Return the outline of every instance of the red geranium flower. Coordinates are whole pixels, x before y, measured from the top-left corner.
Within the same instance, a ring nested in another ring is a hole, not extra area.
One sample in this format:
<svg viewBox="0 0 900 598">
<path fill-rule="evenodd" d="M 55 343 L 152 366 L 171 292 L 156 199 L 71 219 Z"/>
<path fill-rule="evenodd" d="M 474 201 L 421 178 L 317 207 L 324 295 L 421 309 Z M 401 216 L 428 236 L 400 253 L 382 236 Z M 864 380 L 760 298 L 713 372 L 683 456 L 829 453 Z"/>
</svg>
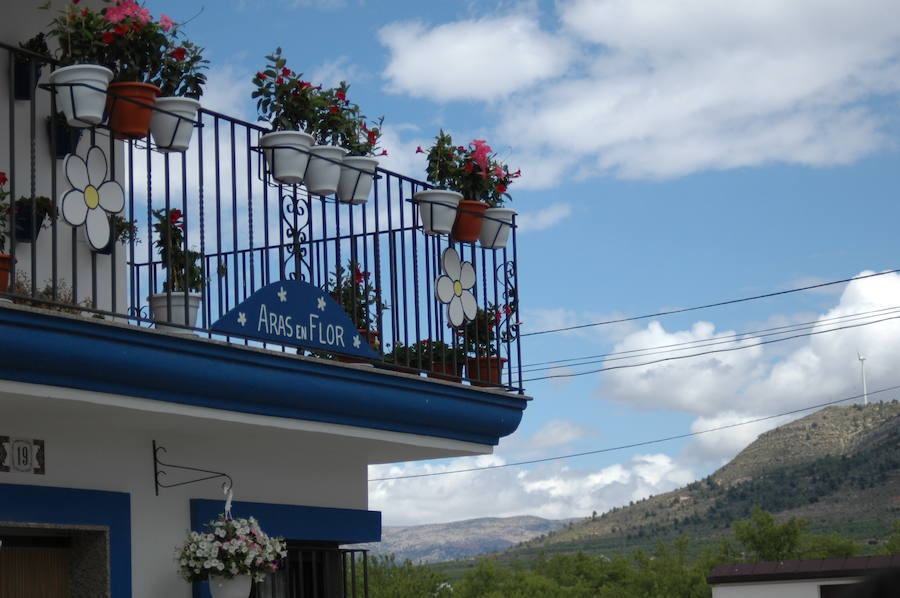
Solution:
<svg viewBox="0 0 900 598">
<path fill-rule="evenodd" d="M 329 107 L 329 113 L 334 114 L 338 112 L 339 110 L 340 109 L 336 106 L 333 106 Z"/>
<path fill-rule="evenodd" d="M 496 187 L 496 191 L 499 193 L 505 193 L 507 188 L 506 186 L 501 184 Z"/>
<path fill-rule="evenodd" d="M 121 35 L 127 33 L 129 29 L 128 26 L 124 25 L 117 25 L 115 28 L 115 33 Z"/>
<path fill-rule="evenodd" d="M 0 185 L 3 185 L 7 184 L 8 180 L 7 176 L 5 172 L 0 172 Z"/>
<path fill-rule="evenodd" d="M 171 209 L 169 213 L 169 219 L 171 224 L 177 224 L 180 219 L 182 218 L 183 214 L 182 210 L 176 209 Z"/>
<path fill-rule="evenodd" d="M 109 44 L 113 42 L 115 38 L 115 35 L 111 32 L 105 32 L 102 36 L 102 42 L 105 44 Z"/>
<path fill-rule="evenodd" d="M 72 0 L 72 3 L 76 5 L 81 1 L 79 0 Z"/>
<path fill-rule="evenodd" d="M 289 77 L 292 73 L 291 69 L 287 68 L 288 67 L 283 67 L 282 72 L 282 76 L 287 77 Z"/>
<path fill-rule="evenodd" d="M 283 77 L 280 76 L 276 78 L 275 82 L 277 85 L 281 85 L 285 82 L 284 81 Z"/>
<path fill-rule="evenodd" d="M 263 80 L 267 79 L 267 78 L 266 74 L 262 72 L 258 72 L 256 76 L 258 79 Z"/>
<path fill-rule="evenodd" d="M 467 161 L 464 165 L 464 169 L 468 172 L 472 172 L 474 170 L 474 166 L 472 162 L 471 161 Z"/>
<path fill-rule="evenodd" d="M 370 145 L 374 145 L 377 141 L 377 131 L 375 130 L 370 130 L 372 131 L 368 131 L 368 135 L 367 136 L 368 142 Z"/>
<path fill-rule="evenodd" d="M 183 61 L 186 57 L 186 51 L 184 47 L 180 47 L 175 48 L 171 53 L 172 58 L 178 61 Z"/>
<path fill-rule="evenodd" d="M 343 92 L 337 92 L 336 96 L 338 100 L 343 101 L 347 100 L 346 99 L 346 94 Z"/>
</svg>

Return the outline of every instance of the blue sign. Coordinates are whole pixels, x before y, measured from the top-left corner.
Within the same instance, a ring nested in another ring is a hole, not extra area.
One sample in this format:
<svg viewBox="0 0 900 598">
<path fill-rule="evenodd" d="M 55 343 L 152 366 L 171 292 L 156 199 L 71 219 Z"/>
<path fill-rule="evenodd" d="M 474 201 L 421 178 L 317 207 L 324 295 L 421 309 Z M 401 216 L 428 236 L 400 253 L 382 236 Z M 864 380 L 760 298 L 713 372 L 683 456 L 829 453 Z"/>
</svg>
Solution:
<svg viewBox="0 0 900 598">
<path fill-rule="evenodd" d="M 352 355 L 373 359 L 381 358 L 371 347 L 364 336 L 359 333 L 349 316 L 335 300 L 321 289 L 305 282 L 294 280 L 288 280 L 270 284 L 257 291 L 240 304 L 228 312 L 211 326 L 211 330 L 222 333 L 231 334 L 282 344 L 300 346 L 305 348 Z"/>
</svg>

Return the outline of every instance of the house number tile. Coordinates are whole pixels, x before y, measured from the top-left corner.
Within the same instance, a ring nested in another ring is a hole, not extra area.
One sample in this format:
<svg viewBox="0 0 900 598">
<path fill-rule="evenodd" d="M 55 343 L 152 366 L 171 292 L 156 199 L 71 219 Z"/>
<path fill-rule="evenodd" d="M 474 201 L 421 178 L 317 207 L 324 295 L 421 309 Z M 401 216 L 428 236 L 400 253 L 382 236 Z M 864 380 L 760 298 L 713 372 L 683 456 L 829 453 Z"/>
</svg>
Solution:
<svg viewBox="0 0 900 598">
<path fill-rule="evenodd" d="M 30 439 L 0 436 L 0 473 L 29 473 L 41 475 L 45 474 L 45 468 L 44 441 L 40 439 Z"/>
</svg>

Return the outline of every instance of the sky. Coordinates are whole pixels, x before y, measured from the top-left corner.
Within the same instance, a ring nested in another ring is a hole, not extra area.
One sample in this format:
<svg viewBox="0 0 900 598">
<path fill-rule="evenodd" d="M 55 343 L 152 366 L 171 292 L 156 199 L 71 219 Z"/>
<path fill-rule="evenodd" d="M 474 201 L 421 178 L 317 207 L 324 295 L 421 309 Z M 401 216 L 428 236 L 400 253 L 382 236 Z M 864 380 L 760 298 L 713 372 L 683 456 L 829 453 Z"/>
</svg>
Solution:
<svg viewBox="0 0 900 598">
<path fill-rule="evenodd" d="M 369 115 L 385 115 L 386 168 L 424 179 L 424 162 L 414 148 L 428 145 L 441 127 L 458 139 L 486 139 L 504 161 L 524 174 L 510 189 L 521 227 L 518 239 L 522 334 L 705 304 L 900 268 L 895 231 L 900 220 L 900 126 L 900 3 L 891 0 L 732 0 L 598 0 L 439 2 L 396 0 L 153 0 L 147 7 L 183 23 L 188 37 L 205 48 L 212 65 L 203 105 L 253 122 L 250 79 L 276 45 L 282 47 L 289 65 L 316 83 L 350 82 L 352 99 Z M 734 350 L 644 366 L 525 383 L 531 400 L 519 429 L 488 456 L 370 467 L 371 478 L 438 472 L 595 450 L 695 432 L 853 396 L 861 392 L 859 353 L 865 355 L 869 392 L 900 384 L 893 366 L 900 354 L 900 322 L 889 308 L 900 307 L 900 274 L 887 275 L 701 311 L 522 338 L 525 364 L 706 340 Z M 522 467 L 370 483 L 370 508 L 382 511 L 386 526 L 529 514 L 552 518 L 583 517 L 682 486 L 715 471 L 762 432 L 801 414 L 688 438 Z M 821 329 L 850 323 L 867 325 L 772 344 L 764 331 L 735 339 L 732 334 L 818 321 Z M 578 373 L 610 365 L 636 364 L 633 353 L 584 365 L 555 364 L 549 371 L 530 368 L 525 378 Z M 873 394 L 869 400 L 900 399 L 899 391 Z"/>
</svg>

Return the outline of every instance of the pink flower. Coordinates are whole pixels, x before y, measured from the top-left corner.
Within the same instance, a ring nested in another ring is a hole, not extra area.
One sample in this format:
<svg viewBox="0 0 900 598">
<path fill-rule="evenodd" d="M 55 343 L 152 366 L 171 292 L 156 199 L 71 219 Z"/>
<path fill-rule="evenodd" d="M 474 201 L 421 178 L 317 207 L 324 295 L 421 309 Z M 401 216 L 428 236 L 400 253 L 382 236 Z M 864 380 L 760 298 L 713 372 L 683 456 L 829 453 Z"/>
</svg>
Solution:
<svg viewBox="0 0 900 598">
<path fill-rule="evenodd" d="M 425 153 L 421 146 L 417 146 L 416 153 Z"/>
<path fill-rule="evenodd" d="M 167 15 L 161 14 L 160 16 L 159 23 L 162 30 L 166 32 L 170 31 L 174 25 L 174 21 Z"/>
<path fill-rule="evenodd" d="M 123 7 L 119 5 L 114 5 L 106 8 L 105 17 L 109 22 L 114 24 L 118 23 L 126 17 L 125 11 Z"/>
<path fill-rule="evenodd" d="M 504 175 L 504 171 L 502 167 L 498 165 L 494 167 L 493 172 L 497 177 L 503 177 Z"/>
<path fill-rule="evenodd" d="M 482 176 L 487 177 L 488 169 L 488 159 L 492 149 L 488 146 L 484 140 L 474 140 L 470 143 L 475 147 L 472 153 L 473 160 L 477 163 L 481 170 Z"/>
<path fill-rule="evenodd" d="M 382 152 L 378 155 L 382 156 L 386 156 L 388 155 L 388 151 L 386 150 L 382 150 Z"/>
</svg>

